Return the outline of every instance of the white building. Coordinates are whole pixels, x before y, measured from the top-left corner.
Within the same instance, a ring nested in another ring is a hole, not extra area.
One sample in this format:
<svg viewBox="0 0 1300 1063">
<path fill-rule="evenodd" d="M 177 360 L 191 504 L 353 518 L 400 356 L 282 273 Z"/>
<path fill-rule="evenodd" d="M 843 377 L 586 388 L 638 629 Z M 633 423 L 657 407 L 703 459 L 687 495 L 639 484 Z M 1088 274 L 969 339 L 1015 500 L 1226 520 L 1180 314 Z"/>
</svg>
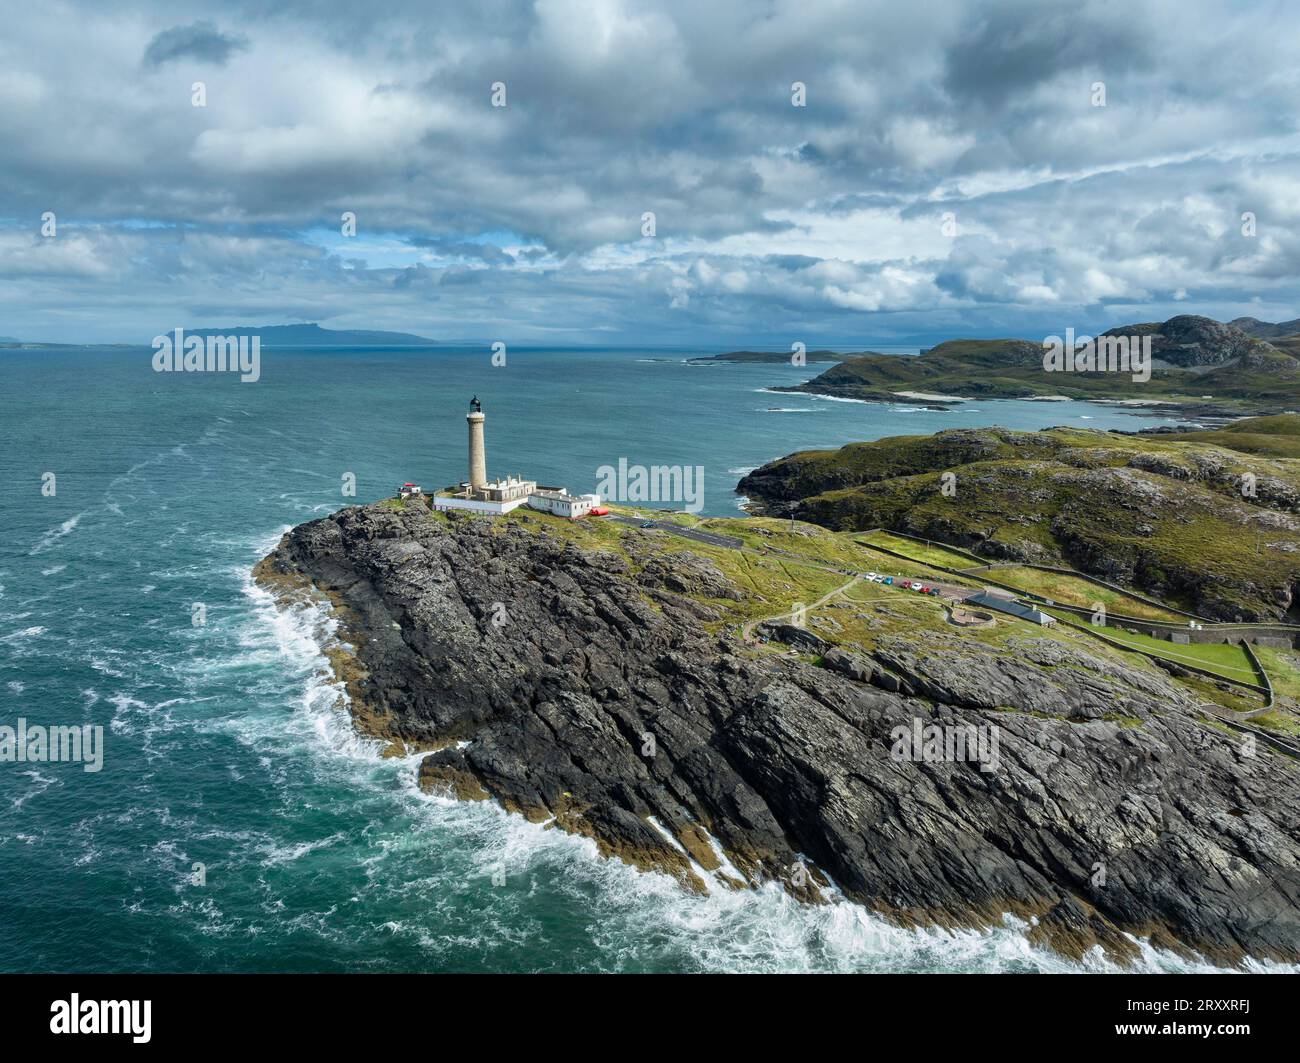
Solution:
<svg viewBox="0 0 1300 1063">
<path fill-rule="evenodd" d="M 518 508 L 527 502 L 527 497 L 506 501 L 489 501 L 465 497 L 461 495 L 441 492 L 432 497 L 433 510 L 442 512 L 457 511 L 465 511 L 500 516 Z"/>
<path fill-rule="evenodd" d="M 568 494 L 564 488 L 539 488 L 529 495 L 527 501 L 528 507 L 571 519 L 576 519 L 587 516 L 595 505 L 599 504 L 599 496 L 589 495 L 576 496 Z"/>
</svg>

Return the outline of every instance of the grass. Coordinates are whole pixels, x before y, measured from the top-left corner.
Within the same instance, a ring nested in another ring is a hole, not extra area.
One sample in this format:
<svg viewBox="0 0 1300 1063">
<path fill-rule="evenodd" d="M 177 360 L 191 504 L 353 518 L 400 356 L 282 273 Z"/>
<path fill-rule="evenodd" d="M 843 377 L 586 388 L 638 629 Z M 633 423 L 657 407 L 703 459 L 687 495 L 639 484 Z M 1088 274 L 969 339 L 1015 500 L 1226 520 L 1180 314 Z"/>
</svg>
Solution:
<svg viewBox="0 0 1300 1063">
<path fill-rule="evenodd" d="M 1261 646 L 1252 646 L 1254 651 L 1270 678 L 1276 694 L 1300 700 L 1300 652 Z"/>
<path fill-rule="evenodd" d="M 1276 709 L 1251 718 L 1250 724 L 1283 736 L 1300 737 L 1300 719 L 1293 714 Z"/>
<path fill-rule="evenodd" d="M 1205 701 L 1213 702 L 1235 713 L 1247 712 L 1260 709 L 1264 702 L 1263 696 L 1239 687 L 1225 687 L 1217 680 L 1191 674 L 1188 676 L 1179 678 L 1178 682 L 1189 689 L 1198 697 Z"/>
<path fill-rule="evenodd" d="M 987 562 L 964 554 L 938 546 L 920 543 L 885 532 L 875 532 L 859 537 L 864 541 L 904 555 L 926 564 L 937 565 L 955 569 L 962 569 Z"/>
<path fill-rule="evenodd" d="M 615 522 L 596 519 L 573 521 L 543 513 L 516 510 L 507 517 L 539 532 L 543 530 L 588 548 L 613 550 L 636 567 L 639 561 L 657 555 L 690 554 L 710 560 L 745 596 L 739 601 L 704 598 L 700 600 L 718 610 L 723 618 L 706 626 L 716 629 L 792 611 L 797 604 L 808 605 L 847 581 L 846 575 L 821 567 L 830 563 L 824 548 L 834 544 L 834 536 L 822 529 L 813 529 L 812 544 L 803 543 L 806 560 L 753 550 L 742 551 L 684 539 L 662 531 L 648 531 Z M 728 524 L 757 523 L 746 520 L 701 521 L 688 515 L 670 515 L 618 506 L 616 511 L 625 515 L 646 516 L 694 527 L 704 524 L 719 534 L 737 534 Z"/>
<path fill-rule="evenodd" d="M 789 613 L 799 603 L 809 605 L 846 582 L 844 570 L 856 572 L 872 569 L 891 575 L 941 581 L 952 578 L 918 561 L 913 566 L 861 544 L 860 533 L 836 533 L 816 526 L 766 518 L 679 518 L 683 524 L 741 538 L 748 548 L 739 551 L 603 520 L 572 521 L 542 513 L 518 509 L 506 518 L 533 531 L 555 535 L 589 549 L 613 550 L 637 569 L 651 556 L 688 553 L 710 560 L 743 594 L 742 600 L 704 599 L 721 617 L 705 626 L 722 633 L 748 621 Z M 912 635 L 926 629 L 1001 648 L 1019 637 L 1049 638 L 1077 645 L 1083 639 L 1092 655 L 1124 654 L 1125 650 L 1103 644 L 1067 622 L 1050 631 L 1002 616 L 992 628 L 958 629 L 948 623 L 944 602 L 892 587 L 861 582 L 808 615 L 812 630 L 832 642 L 867 650 L 881 635 Z M 1128 649 L 1203 669 L 1215 675 L 1251 684 L 1258 679 L 1239 644 L 1180 645 L 1109 627 L 1103 633 Z M 1257 651 L 1280 693 L 1300 697 L 1300 654 L 1263 648 Z M 1212 679 L 1196 676 L 1178 680 L 1200 696 L 1237 711 L 1259 707 L 1258 699 L 1246 693 L 1223 691 Z M 1069 600 L 1056 583 L 1047 596 Z M 948 552 L 937 548 L 926 551 L 931 558 Z M 638 516 L 640 511 L 620 506 L 619 511 Z"/>
<path fill-rule="evenodd" d="M 1092 609 L 1100 601 L 1109 612 L 1141 619 L 1164 620 L 1185 625 L 1187 619 L 1171 611 L 1147 604 L 1125 593 L 1098 586 L 1080 577 L 1044 571 L 1022 566 L 1008 566 L 993 569 L 979 574 L 1017 588 L 1044 596 L 1058 602 Z"/>
<path fill-rule="evenodd" d="M 1258 677 L 1241 645 L 1220 643 L 1180 645 L 1157 639 L 1143 634 L 1130 632 L 1121 628 L 1106 627 L 1099 632 L 1112 640 L 1142 652 L 1181 664 L 1200 668 L 1240 682 L 1257 683 Z"/>
</svg>

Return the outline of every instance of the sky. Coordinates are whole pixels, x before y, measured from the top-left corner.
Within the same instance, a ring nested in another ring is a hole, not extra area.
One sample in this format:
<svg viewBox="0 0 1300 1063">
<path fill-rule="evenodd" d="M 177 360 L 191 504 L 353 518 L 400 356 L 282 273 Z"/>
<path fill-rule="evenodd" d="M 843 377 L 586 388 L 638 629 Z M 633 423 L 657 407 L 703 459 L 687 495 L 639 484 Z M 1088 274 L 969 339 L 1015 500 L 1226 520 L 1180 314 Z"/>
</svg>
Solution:
<svg viewBox="0 0 1300 1063">
<path fill-rule="evenodd" d="M 1279 320 L 1300 317 L 1300 66 L 1294 62 L 1300 7 L 1288 2 L 1003 2 L 479 0 L 472 4 L 306 0 L 138 3 L 0 2 L 0 335 L 44 342 L 141 342 L 172 328 L 317 322 L 328 328 L 396 329 L 450 342 L 866 348 L 955 337 L 1080 333 L 1186 313 Z"/>
</svg>

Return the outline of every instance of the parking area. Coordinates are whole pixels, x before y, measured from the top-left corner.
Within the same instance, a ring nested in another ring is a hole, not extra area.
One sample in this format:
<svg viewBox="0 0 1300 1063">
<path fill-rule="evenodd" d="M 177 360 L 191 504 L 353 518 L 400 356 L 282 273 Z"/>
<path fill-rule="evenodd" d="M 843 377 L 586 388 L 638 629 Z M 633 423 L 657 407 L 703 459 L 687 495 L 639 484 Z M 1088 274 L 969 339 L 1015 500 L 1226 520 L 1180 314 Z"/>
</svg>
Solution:
<svg viewBox="0 0 1300 1063">
<path fill-rule="evenodd" d="M 979 592 L 981 588 L 974 588 L 948 583 L 903 576 L 895 576 L 869 571 L 860 574 L 865 581 L 894 588 L 909 593 L 921 594 L 953 602 L 960 602 Z"/>
</svg>

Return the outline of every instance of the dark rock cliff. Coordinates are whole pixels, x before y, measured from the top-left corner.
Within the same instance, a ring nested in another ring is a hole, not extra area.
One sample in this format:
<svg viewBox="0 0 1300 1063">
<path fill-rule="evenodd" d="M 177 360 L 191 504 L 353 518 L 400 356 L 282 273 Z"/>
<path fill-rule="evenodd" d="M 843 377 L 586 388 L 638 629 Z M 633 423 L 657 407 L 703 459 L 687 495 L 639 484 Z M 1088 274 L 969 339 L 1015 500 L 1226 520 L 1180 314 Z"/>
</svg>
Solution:
<svg viewBox="0 0 1300 1063">
<path fill-rule="evenodd" d="M 283 591 L 314 585 L 337 606 L 356 655 L 342 666 L 361 727 L 425 751 L 421 783 L 469 799 L 493 798 L 512 811 L 594 839 L 603 853 L 674 874 L 690 889 L 737 888 L 775 878 L 805 900 L 817 901 L 830 887 L 904 925 L 990 925 L 1011 913 L 1031 922 L 1030 936 L 1075 957 L 1096 944 L 1120 960 L 1136 954 L 1128 934 L 1232 964 L 1246 956 L 1300 960 L 1300 776 L 1295 762 L 1204 724 L 1201 707 L 1159 671 L 1133 670 L 1044 638 L 1023 638 L 1011 657 L 939 632 L 878 642 L 870 659 L 832 650 L 824 668 L 790 657 L 749 655 L 732 636 L 704 630 L 711 607 L 696 598 L 739 596 L 723 574 L 692 555 L 642 566 L 619 554 L 582 550 L 533 526 L 473 519 L 438 520 L 423 511 L 355 507 L 293 529 L 257 570 L 260 580 Z M 900 759 L 894 731 L 917 723 L 997 728 L 995 771 L 970 761 Z"/>
</svg>

